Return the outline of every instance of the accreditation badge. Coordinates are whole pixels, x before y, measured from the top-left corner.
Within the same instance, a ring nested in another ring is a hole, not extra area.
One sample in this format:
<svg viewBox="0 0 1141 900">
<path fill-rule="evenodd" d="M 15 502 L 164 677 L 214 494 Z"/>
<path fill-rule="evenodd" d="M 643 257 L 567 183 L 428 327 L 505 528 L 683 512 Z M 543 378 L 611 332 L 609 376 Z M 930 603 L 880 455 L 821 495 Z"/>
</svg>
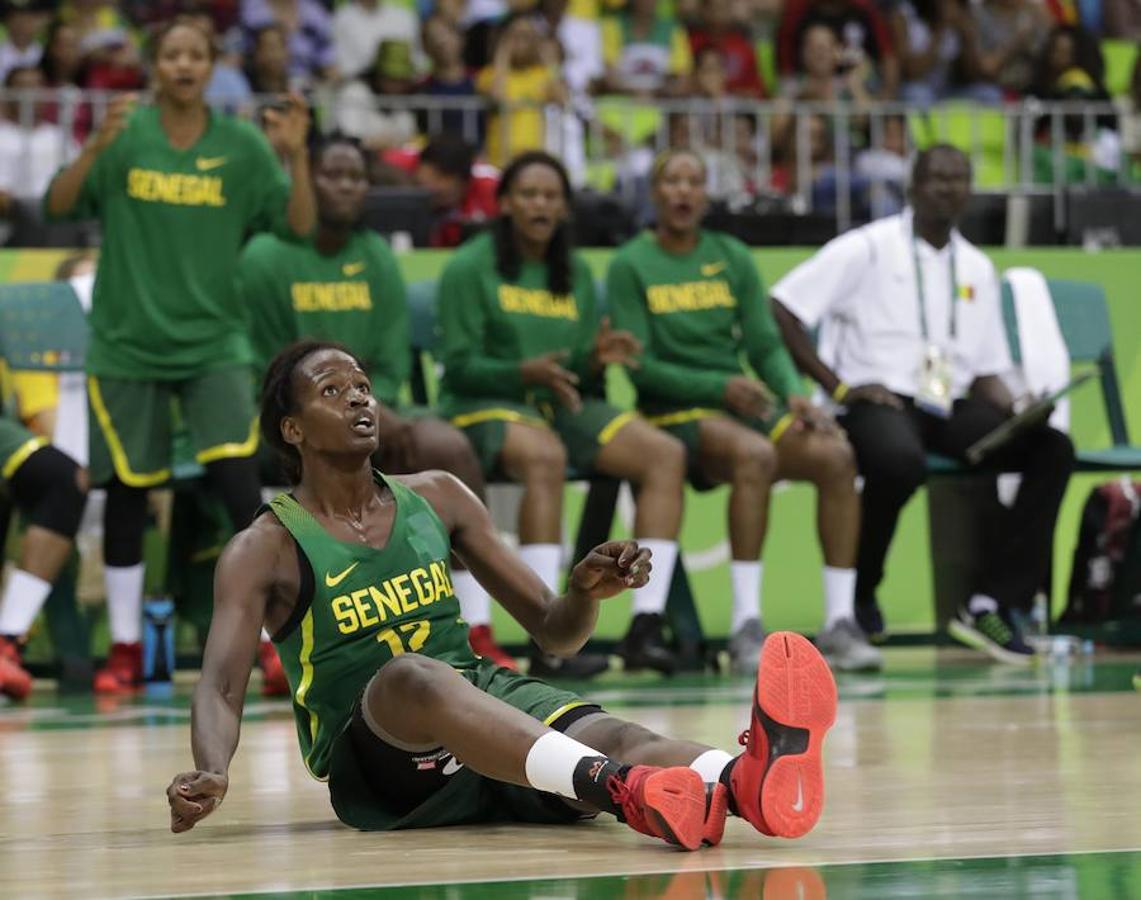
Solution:
<svg viewBox="0 0 1141 900">
<path fill-rule="evenodd" d="M 951 415 L 953 404 L 951 396 L 951 365 L 946 351 L 937 345 L 927 344 L 921 364 L 918 381 L 919 387 L 915 399 L 916 407 L 939 418 L 947 418 Z"/>
</svg>

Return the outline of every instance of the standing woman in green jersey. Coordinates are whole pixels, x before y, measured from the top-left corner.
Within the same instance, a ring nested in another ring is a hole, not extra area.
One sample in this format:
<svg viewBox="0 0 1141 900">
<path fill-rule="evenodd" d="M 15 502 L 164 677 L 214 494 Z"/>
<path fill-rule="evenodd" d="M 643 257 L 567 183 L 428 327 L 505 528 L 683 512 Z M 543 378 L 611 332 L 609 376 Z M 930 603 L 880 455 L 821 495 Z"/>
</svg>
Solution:
<svg viewBox="0 0 1141 900">
<path fill-rule="evenodd" d="M 219 493 L 236 528 L 248 526 L 260 502 L 256 463 L 257 419 L 249 376 L 251 352 L 233 286 L 240 247 L 250 232 L 271 229 L 285 236 L 307 236 L 316 222 L 306 143 L 309 121 L 303 101 L 294 96 L 275 113 L 290 162 L 288 176 L 255 126 L 212 111 L 203 99 L 213 68 L 214 48 L 210 36 L 190 20 L 177 19 L 157 33 L 153 46 L 154 104 L 136 107 L 134 95 L 116 97 L 77 160 L 57 175 L 44 201 L 49 216 L 100 219 L 104 237 L 90 317 L 91 337 L 87 360 L 92 414 L 90 469 L 92 484 L 107 486 L 104 547 L 112 648 L 108 666 L 96 675 L 96 690 L 114 692 L 130 688 L 141 677 L 140 610 L 143 586 L 142 545 L 148 490 L 165 482 L 170 474 L 173 399 L 213 489 Z"/>
<path fill-rule="evenodd" d="M 859 525 L 859 502 L 855 484 L 856 468 L 852 449 L 833 419 L 802 396 L 802 384 L 779 333 L 748 248 L 732 237 L 700 227 L 707 205 L 705 164 L 697 154 L 681 150 L 663 153 L 652 170 L 652 197 L 657 215 L 657 226 L 633 239 L 616 252 L 608 272 L 607 297 L 617 325 L 635 335 L 645 349 L 628 371 L 639 393 L 639 407 L 648 420 L 675 435 L 686 445 L 699 486 L 730 485 L 728 516 L 733 596 L 730 654 L 735 669 L 754 670 L 763 634 L 759 607 L 762 567 L 759 561 L 767 525 L 769 495 L 772 484 L 780 480 L 808 481 L 816 485 L 818 534 L 824 558 L 825 625 L 816 642 L 838 668 L 878 668 L 883 662 L 854 622 L 855 558 Z M 755 374 L 745 372 L 746 358 Z"/>
<path fill-rule="evenodd" d="M 606 364 L 627 362 L 640 349 L 629 333 L 613 330 L 599 314 L 592 275 L 584 260 L 571 247 L 569 222 L 571 188 L 563 164 L 544 152 L 527 152 L 515 158 L 504 171 L 498 190 L 501 214 L 491 229 L 470 240 L 454 254 L 439 280 L 439 308 L 444 366 L 442 405 L 454 424 L 467 432 L 487 474 L 503 474 L 524 486 L 518 525 L 521 557 L 553 591 L 560 571 L 562 503 L 566 464 L 632 481 L 639 488 L 634 533 L 641 545 L 651 548 L 659 577 L 634 593 L 635 623 L 621 649 L 628 667 L 672 671 L 676 661 L 661 636 L 662 614 L 676 556 L 684 484 L 684 451 L 680 443 L 632 414 L 605 402 L 603 377 Z"/>
</svg>

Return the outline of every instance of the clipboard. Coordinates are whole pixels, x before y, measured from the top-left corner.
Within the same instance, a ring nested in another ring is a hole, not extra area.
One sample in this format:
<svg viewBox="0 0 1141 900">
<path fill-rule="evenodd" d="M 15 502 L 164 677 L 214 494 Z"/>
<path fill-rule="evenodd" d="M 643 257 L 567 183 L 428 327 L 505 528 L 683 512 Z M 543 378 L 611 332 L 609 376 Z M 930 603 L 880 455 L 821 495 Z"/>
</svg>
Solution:
<svg viewBox="0 0 1141 900">
<path fill-rule="evenodd" d="M 1097 375 L 1096 371 L 1086 371 L 1076 376 L 1061 388 L 1036 400 L 1019 413 L 1011 417 L 968 448 L 965 455 L 968 462 L 972 465 L 977 465 L 993 452 L 1006 444 L 1022 432 L 1046 420 L 1059 399 Z"/>
</svg>

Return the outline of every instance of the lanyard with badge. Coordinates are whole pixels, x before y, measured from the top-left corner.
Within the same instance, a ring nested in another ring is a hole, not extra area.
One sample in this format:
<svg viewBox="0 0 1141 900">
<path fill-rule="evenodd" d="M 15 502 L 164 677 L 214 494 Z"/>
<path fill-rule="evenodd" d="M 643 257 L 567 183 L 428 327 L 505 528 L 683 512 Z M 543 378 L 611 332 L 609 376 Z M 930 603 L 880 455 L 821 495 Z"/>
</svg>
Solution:
<svg viewBox="0 0 1141 900">
<path fill-rule="evenodd" d="M 924 347 L 918 380 L 918 390 L 915 397 L 916 406 L 932 415 L 942 418 L 949 418 L 954 403 L 951 397 L 951 364 L 949 347 L 940 346 L 930 337 L 927 319 L 927 310 L 923 275 L 920 265 L 916 238 L 913 232 L 911 242 L 913 263 L 915 272 L 920 324 Z M 952 344 L 956 336 L 956 302 L 958 295 L 954 247 L 952 241 L 949 246 L 950 280 L 951 293 L 949 306 L 950 314 L 949 337 L 948 344 Z"/>
</svg>

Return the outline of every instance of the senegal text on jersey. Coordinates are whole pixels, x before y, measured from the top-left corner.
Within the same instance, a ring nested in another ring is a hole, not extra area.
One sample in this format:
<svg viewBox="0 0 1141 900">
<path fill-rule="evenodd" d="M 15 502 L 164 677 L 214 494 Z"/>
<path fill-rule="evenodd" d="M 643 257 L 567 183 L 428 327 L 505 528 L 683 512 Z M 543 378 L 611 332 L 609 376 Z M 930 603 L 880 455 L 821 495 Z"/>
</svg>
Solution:
<svg viewBox="0 0 1141 900">
<path fill-rule="evenodd" d="M 389 616 L 398 617 L 435 602 L 453 597 L 454 593 L 445 560 L 430 562 L 427 569 L 420 567 L 385 580 L 378 586 L 370 586 L 333 598 L 331 605 L 340 632 L 347 635 L 356 632 L 361 628 L 376 625 L 387 620 Z"/>
<path fill-rule="evenodd" d="M 138 200 L 186 206 L 201 206 L 224 207 L 227 199 L 223 196 L 223 179 L 219 176 L 208 176 L 161 172 L 133 167 L 128 173 L 127 186 L 128 197 Z"/>
<path fill-rule="evenodd" d="M 338 312 L 353 310 L 372 310 L 371 294 L 368 282 L 333 282 L 327 283 L 299 282 L 291 285 L 291 295 L 294 309 L 299 312 L 317 312 L 321 311 Z"/>
<path fill-rule="evenodd" d="M 732 308 L 736 306 L 736 301 L 727 282 L 719 279 L 714 281 L 696 282 L 677 284 L 651 285 L 647 290 L 648 306 L 652 314 L 665 314 L 690 311 L 697 311 L 719 307 Z"/>
</svg>

